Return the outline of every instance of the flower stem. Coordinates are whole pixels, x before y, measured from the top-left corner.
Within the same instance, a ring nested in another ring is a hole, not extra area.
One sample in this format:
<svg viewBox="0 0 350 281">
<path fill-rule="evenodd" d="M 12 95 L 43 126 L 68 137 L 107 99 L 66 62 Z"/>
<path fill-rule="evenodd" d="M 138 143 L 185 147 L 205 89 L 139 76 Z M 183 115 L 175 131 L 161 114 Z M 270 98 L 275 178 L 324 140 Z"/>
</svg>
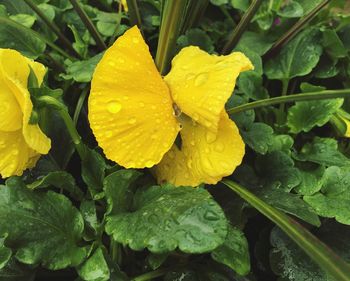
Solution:
<svg viewBox="0 0 350 281">
<path fill-rule="evenodd" d="M 229 180 L 223 180 L 222 182 L 265 216 L 275 223 L 278 226 L 312 259 L 324 270 L 331 274 L 337 281 L 350 281 L 350 266 L 335 253 L 326 245 L 296 221 L 278 210 L 267 204 L 245 188 Z"/>
<path fill-rule="evenodd" d="M 289 30 L 279 39 L 263 57 L 264 59 L 268 59 L 278 53 L 282 46 L 292 39 L 301 29 L 317 15 L 320 10 L 328 4 L 331 0 L 325 0 L 319 4 L 308 14 L 292 26 L 290 30 Z"/>
<path fill-rule="evenodd" d="M 162 16 L 157 50 L 156 57 L 155 61 L 159 71 L 161 74 L 165 74 L 168 69 L 171 57 L 174 53 L 176 46 L 176 41 L 182 29 L 182 27 L 186 17 L 186 9 L 188 5 L 189 0 L 178 0 L 174 1 L 170 0 L 164 0 L 164 5 L 162 11 Z"/>
<path fill-rule="evenodd" d="M 96 42 L 97 45 L 101 51 L 103 51 L 107 49 L 107 47 L 105 43 L 99 33 L 96 29 L 92 22 L 86 13 L 79 4 L 76 0 L 69 0 L 75 10 L 86 27 Z"/>
<path fill-rule="evenodd" d="M 81 56 L 76 52 L 71 43 L 60 30 L 56 24 L 48 18 L 47 17 L 37 6 L 32 0 L 24 0 L 29 7 L 42 19 L 45 23 L 58 37 L 64 46 L 75 56 L 79 58 L 81 58 Z"/>
<path fill-rule="evenodd" d="M 56 99 L 52 97 L 48 96 L 42 96 L 38 98 L 38 101 L 43 102 L 43 103 L 48 105 L 57 110 L 65 124 L 69 134 L 75 146 L 78 153 L 82 160 L 85 159 L 85 147 L 81 140 L 81 138 L 79 134 L 76 129 L 75 125 L 70 115 L 66 106 Z"/>
<path fill-rule="evenodd" d="M 230 35 L 228 40 L 226 44 L 225 44 L 221 53 L 225 55 L 229 54 L 233 49 L 238 42 L 246 28 L 255 14 L 262 3 L 264 1 L 260 0 L 253 0 L 245 13 L 236 27 Z"/>
<path fill-rule="evenodd" d="M 336 98 L 343 98 L 350 97 L 350 89 L 343 89 L 341 90 L 328 90 L 313 92 L 296 94 L 271 98 L 260 100 L 254 102 L 248 103 L 235 107 L 228 109 L 227 113 L 231 115 L 237 113 L 258 108 L 265 107 L 277 104 L 295 102 L 299 101 L 318 100 Z"/>
</svg>

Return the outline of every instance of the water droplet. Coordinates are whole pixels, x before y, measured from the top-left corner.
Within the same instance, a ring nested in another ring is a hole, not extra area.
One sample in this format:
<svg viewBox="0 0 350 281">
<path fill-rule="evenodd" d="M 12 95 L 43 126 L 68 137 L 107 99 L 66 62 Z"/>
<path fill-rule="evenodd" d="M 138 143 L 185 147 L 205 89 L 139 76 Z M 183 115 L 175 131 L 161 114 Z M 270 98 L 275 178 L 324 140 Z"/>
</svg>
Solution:
<svg viewBox="0 0 350 281">
<path fill-rule="evenodd" d="M 151 139 L 154 140 L 158 138 L 157 136 L 158 135 L 154 133 L 154 134 L 151 135 Z"/>
<path fill-rule="evenodd" d="M 156 119 L 156 123 L 159 123 L 157 124 L 161 123 L 161 120 L 160 119 Z"/>
<path fill-rule="evenodd" d="M 194 84 L 196 86 L 200 86 L 204 84 L 208 79 L 208 74 L 206 73 L 202 73 L 198 75 L 197 75 L 195 79 Z"/>
<path fill-rule="evenodd" d="M 195 74 L 188 74 L 186 78 L 188 80 L 192 80 L 195 76 Z"/>
<path fill-rule="evenodd" d="M 200 120 L 199 119 L 199 115 L 196 113 L 193 114 L 193 119 L 196 121 Z"/>
<path fill-rule="evenodd" d="M 128 122 L 130 124 L 135 124 L 136 122 L 136 118 L 132 117 L 134 118 L 130 118 Z"/>
<path fill-rule="evenodd" d="M 122 64 L 126 61 L 125 60 L 121 58 L 118 58 L 118 62 Z"/>
<path fill-rule="evenodd" d="M 106 137 L 108 137 L 108 138 L 112 137 L 113 133 L 112 131 L 107 131 L 106 133 Z"/>
<path fill-rule="evenodd" d="M 192 160 L 188 160 L 187 165 L 188 168 L 191 169 L 192 169 Z"/>
<path fill-rule="evenodd" d="M 148 160 L 147 162 L 146 160 L 145 166 L 149 168 L 153 166 L 154 164 L 154 162 L 150 160 Z"/>
<path fill-rule="evenodd" d="M 206 134 L 206 139 L 207 143 L 213 143 L 216 139 L 216 134 L 212 132 L 208 131 Z"/>
<path fill-rule="evenodd" d="M 107 110 L 111 113 L 115 114 L 119 112 L 121 110 L 122 106 L 119 102 L 115 101 L 112 101 L 107 104 Z"/>
<path fill-rule="evenodd" d="M 136 44 L 139 43 L 139 39 L 135 37 L 133 39 L 132 37 L 132 42 Z"/>
<path fill-rule="evenodd" d="M 16 156 L 17 155 L 19 154 L 19 150 L 17 149 L 16 149 L 12 151 L 12 154 Z"/>
<path fill-rule="evenodd" d="M 204 218 L 211 221 L 215 221 L 219 220 L 219 216 L 214 212 L 212 211 L 208 211 L 204 214 Z"/>
<path fill-rule="evenodd" d="M 155 104 L 154 106 L 153 104 L 151 107 L 152 110 L 155 110 L 156 108 Z"/>
<path fill-rule="evenodd" d="M 191 140 L 190 143 L 192 146 L 195 146 L 195 141 L 193 140 Z"/>
<path fill-rule="evenodd" d="M 217 143 L 214 148 L 215 150 L 215 151 L 219 152 L 223 152 L 224 148 L 224 145 L 221 143 Z"/>
</svg>

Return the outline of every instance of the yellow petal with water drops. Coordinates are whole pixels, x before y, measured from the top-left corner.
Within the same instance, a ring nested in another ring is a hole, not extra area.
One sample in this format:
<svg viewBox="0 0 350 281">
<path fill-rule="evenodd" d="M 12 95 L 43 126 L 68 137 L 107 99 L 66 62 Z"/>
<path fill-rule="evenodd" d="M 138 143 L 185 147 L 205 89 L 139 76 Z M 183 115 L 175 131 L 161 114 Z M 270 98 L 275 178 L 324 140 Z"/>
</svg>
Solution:
<svg viewBox="0 0 350 281">
<path fill-rule="evenodd" d="M 46 71 L 45 67 L 41 64 L 33 61 L 25 57 L 15 50 L 3 50 L 0 63 L 3 67 L 4 77 L 6 83 L 9 90 L 16 98 L 22 112 L 22 133 L 27 144 L 36 151 L 41 154 L 47 154 L 51 146 L 50 140 L 41 130 L 37 124 L 33 125 L 29 124 L 29 121 L 33 108 L 29 92 L 27 88 L 27 83 L 31 66 L 38 80 L 39 85 L 41 84 Z"/>
<path fill-rule="evenodd" d="M 35 157 L 36 153 L 27 145 L 22 134 L 21 129 L 13 132 L 4 132 L 0 131 L 0 173 L 3 178 L 15 175 L 22 175 L 23 171 L 29 167 L 31 163 L 29 161 L 30 157 Z"/>
<path fill-rule="evenodd" d="M 179 125 L 174 116 L 171 97 L 168 88 L 156 68 L 148 48 L 138 28 L 134 27 L 118 38 L 114 45 L 107 50 L 97 66 L 93 75 L 91 90 L 89 98 L 89 119 L 91 127 L 99 145 L 103 150 L 106 157 L 127 168 L 138 168 L 151 167 L 159 162 L 163 156 L 171 147 L 179 130 Z"/>
<path fill-rule="evenodd" d="M 170 89 L 174 101 L 181 110 L 197 122 L 215 133 L 217 131 L 220 115 L 226 102 L 231 95 L 235 86 L 236 80 L 240 72 L 254 68 L 250 61 L 243 53 L 237 52 L 232 53 L 226 56 L 211 55 L 194 46 L 190 46 L 182 49 L 175 57 L 172 62 L 172 67 L 170 73 L 164 78 Z"/>
<path fill-rule="evenodd" d="M 183 128 L 181 132 L 182 145 L 181 150 L 176 149 L 166 154 L 161 162 L 156 168 L 156 175 L 159 182 L 170 182 L 176 185 L 185 185 L 196 186 L 202 183 L 215 184 L 224 177 L 232 174 L 236 167 L 241 164 L 245 151 L 245 145 L 234 122 L 230 120 L 226 112 L 222 112 L 218 126 L 218 130 L 216 134 L 188 118 L 182 120 Z"/>
</svg>

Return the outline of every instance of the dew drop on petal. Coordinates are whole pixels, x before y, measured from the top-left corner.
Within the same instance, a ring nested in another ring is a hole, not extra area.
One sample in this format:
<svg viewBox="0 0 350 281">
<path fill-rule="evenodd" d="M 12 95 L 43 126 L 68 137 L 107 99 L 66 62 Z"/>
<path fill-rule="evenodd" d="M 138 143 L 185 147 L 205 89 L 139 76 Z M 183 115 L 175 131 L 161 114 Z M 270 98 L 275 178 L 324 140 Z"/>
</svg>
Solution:
<svg viewBox="0 0 350 281">
<path fill-rule="evenodd" d="M 128 122 L 130 124 L 135 124 L 136 122 L 136 118 L 132 117 L 134 118 L 130 118 Z"/>
<path fill-rule="evenodd" d="M 207 143 L 213 143 L 216 139 L 216 134 L 209 131 L 206 133 L 206 139 Z"/>
<path fill-rule="evenodd" d="M 224 145 L 221 143 L 217 143 L 219 144 L 216 144 L 214 148 L 215 150 L 215 151 L 219 152 L 223 152 L 224 148 Z"/>
<path fill-rule="evenodd" d="M 120 111 L 122 107 L 120 103 L 116 101 L 112 101 L 108 103 L 107 106 L 107 110 L 111 113 L 115 114 L 119 112 Z"/>
<path fill-rule="evenodd" d="M 195 79 L 194 84 L 196 86 L 200 86 L 204 84 L 208 79 L 208 74 L 206 73 L 202 73 L 198 75 L 197 75 Z"/>
</svg>

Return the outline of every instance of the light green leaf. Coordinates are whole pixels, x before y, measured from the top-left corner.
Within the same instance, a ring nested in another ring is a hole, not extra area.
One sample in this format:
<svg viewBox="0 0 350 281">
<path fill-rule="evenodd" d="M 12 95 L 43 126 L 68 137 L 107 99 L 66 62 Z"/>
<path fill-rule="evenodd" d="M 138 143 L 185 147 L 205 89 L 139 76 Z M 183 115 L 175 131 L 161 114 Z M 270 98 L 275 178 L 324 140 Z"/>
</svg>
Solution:
<svg viewBox="0 0 350 281">
<path fill-rule="evenodd" d="M 304 11 L 304 14 L 307 14 L 319 4 L 324 0 L 294 0 L 294 1 L 299 3 L 302 7 Z"/>
<path fill-rule="evenodd" d="M 311 169 L 312 168 L 306 169 L 299 169 L 301 177 L 301 183 L 295 189 L 296 192 L 303 195 L 311 195 L 320 190 L 323 182 L 322 178 L 325 171 L 325 169 L 323 166 L 319 166 L 319 167 Z"/>
<path fill-rule="evenodd" d="M 6 18 L 0 17 L 0 48 L 9 48 L 14 49 L 20 52 L 24 55 L 30 58 L 35 59 L 40 55 L 44 53 L 46 45 L 42 40 L 37 37 L 33 36 L 33 34 L 29 33 L 24 26 L 22 26 L 16 22 Z"/>
<path fill-rule="evenodd" d="M 12 15 L 9 17 L 10 19 L 15 21 L 22 25 L 27 27 L 30 28 L 32 27 L 36 20 L 36 17 L 32 15 L 24 14 L 15 14 L 17 15 Z"/>
<path fill-rule="evenodd" d="M 31 264 L 40 264 L 46 268 L 55 270 L 77 265 L 82 261 L 86 254 L 86 250 L 78 246 L 83 230 L 84 225 L 81 215 L 68 199 L 64 196 L 51 191 L 45 192 L 35 192 L 30 190 L 17 178 L 11 178 L 6 182 L 8 186 L 0 186 L 0 230 L 2 234 L 7 233 L 6 243 L 15 253 L 16 258 L 22 263 Z"/>
<path fill-rule="evenodd" d="M 312 195 L 304 196 L 304 200 L 312 206 L 316 210 L 318 214 L 324 217 L 334 218 L 341 223 L 350 225 L 350 167 L 339 167 L 334 166 L 327 168 L 323 177 L 323 183 L 322 187 L 320 191 Z"/>
<path fill-rule="evenodd" d="M 303 76 L 309 74 L 318 63 L 322 50 L 320 43 L 321 38 L 320 33 L 317 29 L 311 28 L 302 32 L 283 47 L 280 53 L 274 58 L 268 61 L 265 66 L 265 73 L 269 79 L 277 79 L 281 80 L 288 79 L 299 76 Z"/>
<path fill-rule="evenodd" d="M 12 255 L 12 250 L 5 246 L 4 243 L 7 235 L 4 236 L 6 237 L 1 237 L 0 240 L 0 270 L 4 268 L 6 266 Z"/>
<path fill-rule="evenodd" d="M 91 257 L 88 258 L 77 270 L 79 275 L 83 280 L 88 281 L 105 281 L 109 280 L 110 276 L 110 272 L 108 266 L 104 257 L 103 252 L 101 248 L 97 248 Z"/>
<path fill-rule="evenodd" d="M 301 102 L 296 102 L 295 105 L 289 108 L 287 118 L 287 124 L 290 129 L 290 133 L 298 133 L 302 131 L 307 132 L 316 126 L 320 127 L 324 125 L 331 119 L 333 115 L 342 105 L 344 100 L 342 99 L 330 99 L 328 100 L 309 101 Z"/>
<path fill-rule="evenodd" d="M 53 186 L 60 189 L 68 191 L 72 197 L 76 198 L 77 200 L 81 200 L 84 194 L 83 193 L 76 184 L 75 181 L 74 177 L 70 174 L 64 171 L 55 171 L 47 174 L 47 175 L 32 183 L 27 185 L 28 188 L 33 190 L 35 189 L 42 188 L 46 188 L 50 186 Z"/>
<path fill-rule="evenodd" d="M 248 274 L 250 270 L 250 261 L 248 243 L 242 231 L 229 225 L 227 236 L 224 243 L 217 248 L 211 253 L 211 257 L 217 262 L 225 264 L 239 274 L 243 276 Z"/>
<path fill-rule="evenodd" d="M 126 212 L 129 208 L 132 201 L 133 192 L 129 189 L 131 184 L 133 184 L 136 180 L 141 174 L 141 173 L 135 170 L 129 170 L 120 170 L 109 175 L 104 179 L 103 184 L 106 198 L 108 206 L 106 214 L 111 215 L 117 214 L 122 212 Z"/>
<path fill-rule="evenodd" d="M 250 0 L 231 0 L 231 5 L 235 8 L 241 10 L 245 12 L 249 7 L 250 3 Z"/>
<path fill-rule="evenodd" d="M 214 5 L 220 6 L 221 5 L 227 4 L 229 0 L 210 0 L 210 2 Z"/>
<path fill-rule="evenodd" d="M 294 18 L 303 16 L 304 12 L 303 8 L 298 2 L 294 1 L 289 1 L 287 5 L 286 5 L 280 10 L 279 10 L 277 14 L 282 17 L 289 18 Z"/>
<path fill-rule="evenodd" d="M 107 218 L 106 232 L 114 238 L 117 242 L 128 245 L 132 250 L 140 250 L 147 248 L 154 253 L 164 253 L 175 250 L 177 247 L 182 251 L 188 253 L 201 253 L 211 251 L 223 243 L 227 233 L 227 222 L 224 213 L 220 207 L 206 190 L 202 188 L 180 187 L 180 188 L 169 185 L 164 186 L 155 186 L 148 188 L 139 189 L 134 199 L 133 212 L 124 212 Z"/>
<path fill-rule="evenodd" d="M 94 237 L 99 231 L 101 227 L 97 217 L 95 202 L 91 200 L 92 201 L 85 201 L 87 200 L 83 201 L 82 202 L 80 206 L 80 210 L 84 220 L 86 226 L 85 231 L 87 233 L 91 235 L 88 235 L 88 237 L 85 233 L 84 239 L 88 240 L 92 240 L 96 237 Z M 89 230 L 88 229 L 93 232 L 92 236 L 87 230 Z"/>
<path fill-rule="evenodd" d="M 65 79 L 67 80 L 72 79 L 77 82 L 90 82 L 92 78 L 92 75 L 98 62 L 101 60 L 103 53 L 101 53 L 87 60 L 78 61 L 74 62 L 69 65 L 68 66 L 66 70 L 68 74 L 62 74 L 61 76 Z"/>
<path fill-rule="evenodd" d="M 338 150 L 338 144 L 336 139 L 315 137 L 311 143 L 306 143 L 298 154 L 294 154 L 294 158 L 300 161 L 308 161 L 327 166 L 345 166 L 350 165 L 350 160 L 340 152 Z"/>
</svg>

